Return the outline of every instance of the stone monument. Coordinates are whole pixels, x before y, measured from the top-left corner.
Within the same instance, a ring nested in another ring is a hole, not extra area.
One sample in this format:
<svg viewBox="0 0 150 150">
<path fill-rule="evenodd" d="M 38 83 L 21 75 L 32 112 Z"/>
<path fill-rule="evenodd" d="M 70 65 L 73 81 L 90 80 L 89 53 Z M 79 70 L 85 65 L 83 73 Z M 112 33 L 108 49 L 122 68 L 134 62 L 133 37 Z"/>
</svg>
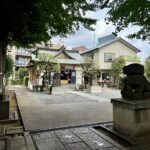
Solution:
<svg viewBox="0 0 150 150">
<path fill-rule="evenodd" d="M 97 75 L 96 74 L 91 76 L 90 85 L 88 85 L 87 90 L 89 93 L 100 93 L 101 92 L 101 88 L 97 83 Z"/>
<path fill-rule="evenodd" d="M 113 127 L 114 129 L 119 135 L 127 140 L 133 144 L 142 143 L 143 143 L 150 140 L 150 84 L 144 75 L 144 66 L 143 66 L 139 64 L 130 64 L 132 65 L 125 66 L 123 69 L 123 73 L 127 75 L 123 80 L 123 84 L 124 84 L 123 88 L 121 91 L 122 98 L 111 99 L 111 103 L 113 104 Z"/>
<path fill-rule="evenodd" d="M 1 94 L 0 95 L 0 120 L 5 120 L 9 118 L 9 99 L 7 95 Z"/>
</svg>

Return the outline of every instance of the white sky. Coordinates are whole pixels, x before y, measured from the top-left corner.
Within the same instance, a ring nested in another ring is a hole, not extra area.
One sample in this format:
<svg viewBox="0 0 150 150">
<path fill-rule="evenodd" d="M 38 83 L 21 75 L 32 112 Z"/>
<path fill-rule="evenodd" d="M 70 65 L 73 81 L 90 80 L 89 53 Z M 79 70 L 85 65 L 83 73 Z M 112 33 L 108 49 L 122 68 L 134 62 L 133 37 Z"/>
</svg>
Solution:
<svg viewBox="0 0 150 150">
<path fill-rule="evenodd" d="M 96 25 L 93 27 L 95 27 L 95 31 L 90 31 L 81 26 L 79 31 L 75 31 L 77 32 L 73 35 L 70 35 L 65 38 L 56 37 L 51 40 L 51 41 L 55 43 L 64 42 L 64 45 L 68 48 L 66 49 L 71 49 L 74 47 L 80 46 L 83 45 L 87 47 L 87 48 L 91 48 L 95 46 L 96 46 L 97 40 L 97 38 L 110 34 L 114 31 L 115 31 L 115 27 L 112 24 L 106 25 L 104 19 L 106 16 L 106 14 L 107 10 L 99 10 L 99 11 L 87 14 L 88 17 L 94 18 L 98 20 Z M 137 30 L 139 28 L 132 25 L 126 29 L 118 34 L 118 37 L 121 37 L 127 41 L 131 44 L 132 44 L 136 47 L 142 51 L 138 54 L 141 57 L 142 63 L 146 57 L 150 56 L 150 45 L 148 41 L 143 41 L 135 39 L 129 39 L 126 37 L 128 34 L 133 32 Z"/>
</svg>

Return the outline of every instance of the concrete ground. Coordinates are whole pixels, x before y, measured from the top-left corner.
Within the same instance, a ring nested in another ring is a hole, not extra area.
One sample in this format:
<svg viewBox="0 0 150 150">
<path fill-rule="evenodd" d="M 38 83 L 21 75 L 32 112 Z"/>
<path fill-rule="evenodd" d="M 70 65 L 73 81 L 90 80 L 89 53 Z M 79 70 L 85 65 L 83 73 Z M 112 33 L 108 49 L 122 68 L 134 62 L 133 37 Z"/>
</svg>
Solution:
<svg viewBox="0 0 150 150">
<path fill-rule="evenodd" d="M 109 99 L 108 95 L 112 96 L 113 91 L 105 91 L 105 94 L 99 94 L 91 95 L 87 93 L 80 92 L 72 93 L 67 93 L 63 95 L 51 95 L 43 93 L 38 93 L 30 91 L 26 88 L 22 87 L 15 87 L 16 94 L 20 111 L 25 129 L 25 131 L 33 131 L 60 128 L 71 126 L 78 126 L 82 125 L 98 123 L 112 120 L 112 106 L 110 102 L 110 97 Z M 120 96 L 119 95 L 119 92 L 117 90 L 116 97 Z"/>
</svg>

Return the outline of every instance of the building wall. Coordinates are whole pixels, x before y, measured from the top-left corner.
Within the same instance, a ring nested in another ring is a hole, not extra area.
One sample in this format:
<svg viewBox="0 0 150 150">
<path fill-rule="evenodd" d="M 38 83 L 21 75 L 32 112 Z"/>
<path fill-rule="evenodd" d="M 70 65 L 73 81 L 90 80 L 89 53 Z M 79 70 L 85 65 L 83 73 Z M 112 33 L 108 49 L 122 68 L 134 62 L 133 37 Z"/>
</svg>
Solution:
<svg viewBox="0 0 150 150">
<path fill-rule="evenodd" d="M 16 48 L 15 46 L 8 46 L 7 52 L 8 56 L 9 54 L 15 63 L 15 61 Z"/>
<path fill-rule="evenodd" d="M 80 85 L 82 82 L 82 71 L 80 66 L 78 66 L 74 69 L 76 69 L 76 85 Z"/>
<path fill-rule="evenodd" d="M 30 59 L 31 61 L 31 52 L 28 51 L 28 49 L 21 48 L 16 50 L 16 54 L 14 55 L 16 55 L 15 60 L 16 58 L 15 64 L 16 62 L 16 66 L 21 66 L 19 67 L 23 66 L 27 66 L 27 65 L 29 61 Z"/>
<path fill-rule="evenodd" d="M 101 68 L 101 64 L 97 62 L 101 61 L 100 60 L 100 58 L 99 51 L 95 51 L 93 58 L 94 61 L 99 69 Z"/>
<path fill-rule="evenodd" d="M 17 49 L 15 46 L 9 46 L 7 52 L 7 54 L 11 56 L 14 62 L 15 66 L 14 65 L 14 70 L 15 72 L 15 68 L 24 67 L 26 67 L 28 63 L 31 58 L 31 52 L 28 51 L 28 49 L 22 48 Z"/>
<path fill-rule="evenodd" d="M 100 69 L 104 70 L 106 69 L 107 70 L 111 69 L 112 63 L 113 62 L 105 62 L 104 57 L 105 53 L 114 53 L 116 59 L 117 58 L 121 56 L 135 56 L 133 57 L 137 56 L 137 53 L 129 47 L 119 41 L 117 41 L 104 47 L 99 50 L 99 61 L 97 61 L 99 66 L 100 66 Z M 96 53 L 95 53 L 96 55 L 98 54 Z"/>
</svg>

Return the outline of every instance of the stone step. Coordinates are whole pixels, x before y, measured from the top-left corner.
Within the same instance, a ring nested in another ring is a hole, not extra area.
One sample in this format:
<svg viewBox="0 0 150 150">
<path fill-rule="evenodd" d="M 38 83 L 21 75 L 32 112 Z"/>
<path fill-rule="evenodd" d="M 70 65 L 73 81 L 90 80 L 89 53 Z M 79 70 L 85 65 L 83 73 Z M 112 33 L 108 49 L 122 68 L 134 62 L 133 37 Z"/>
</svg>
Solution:
<svg viewBox="0 0 150 150">
<path fill-rule="evenodd" d="M 20 134 L 23 134 L 24 132 L 23 126 L 18 126 L 14 127 L 8 127 L 6 130 L 6 135 Z"/>
<path fill-rule="evenodd" d="M 9 113 L 9 118 L 8 119 L 0 120 L 0 125 L 6 124 L 10 125 L 8 124 L 19 124 L 20 120 L 19 121 L 19 116 L 17 110 L 10 110 Z"/>
<path fill-rule="evenodd" d="M 68 86 L 54 87 L 52 89 L 52 94 L 63 94 L 70 91 L 74 91 L 75 90 L 75 86 L 69 86 L 68 84 Z"/>
<path fill-rule="evenodd" d="M 7 140 L 7 150 L 28 150 L 26 144 L 26 142 L 24 136 L 18 136 L 14 137 L 9 137 Z"/>
<path fill-rule="evenodd" d="M 0 127 L 0 139 L 5 139 L 5 133 L 6 131 L 4 127 Z"/>
<path fill-rule="evenodd" d="M 2 139 L 0 139 L 0 150 L 6 150 L 6 140 Z"/>
<path fill-rule="evenodd" d="M 59 87 L 53 87 L 52 91 L 53 89 L 55 91 L 60 90 L 64 90 L 62 91 L 69 90 L 70 91 L 75 90 L 75 86 L 63 86 Z"/>
</svg>

